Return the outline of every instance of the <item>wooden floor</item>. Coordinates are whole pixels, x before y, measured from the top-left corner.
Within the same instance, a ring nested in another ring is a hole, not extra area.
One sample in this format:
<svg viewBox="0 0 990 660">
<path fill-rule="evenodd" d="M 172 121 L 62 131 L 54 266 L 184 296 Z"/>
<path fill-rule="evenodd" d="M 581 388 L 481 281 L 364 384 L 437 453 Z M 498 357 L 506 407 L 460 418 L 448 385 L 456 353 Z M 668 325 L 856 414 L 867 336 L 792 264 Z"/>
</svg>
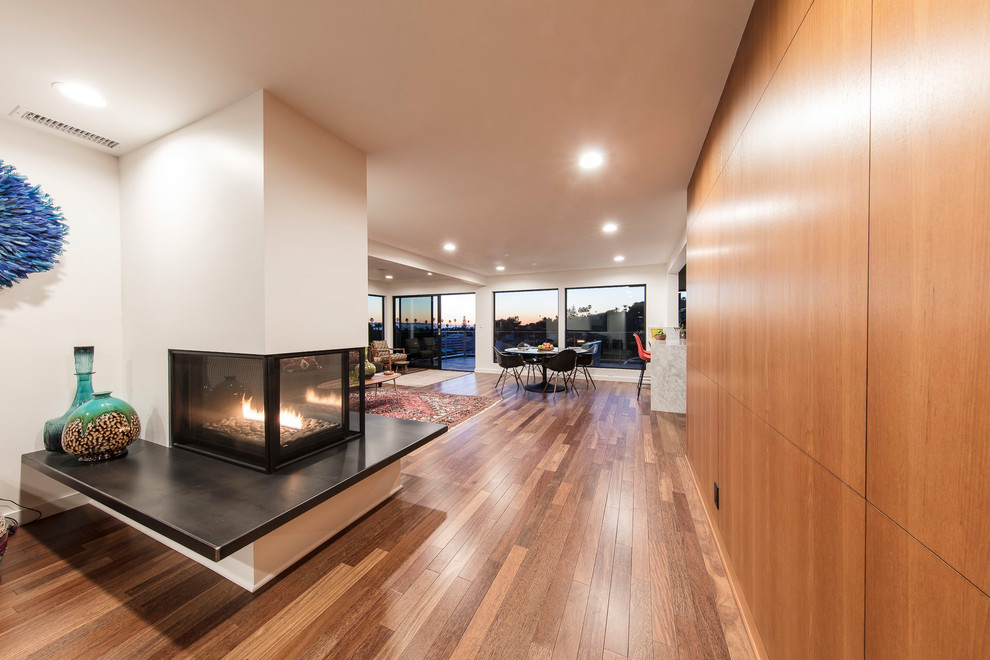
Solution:
<svg viewBox="0 0 990 660">
<path fill-rule="evenodd" d="M 445 657 L 744 658 L 753 657 L 684 458 L 684 415 L 650 413 L 648 392 L 637 403 L 635 383 L 599 383 L 597 390 L 552 398 L 506 387 L 504 401 L 403 460 L 403 491 L 259 592 L 252 595 L 88 505 L 25 527 L 12 541 L 0 570 L 0 658 L 200 658 Z M 465 394 L 493 394 L 494 376 L 476 375 L 442 383 L 430 389 Z"/>
</svg>

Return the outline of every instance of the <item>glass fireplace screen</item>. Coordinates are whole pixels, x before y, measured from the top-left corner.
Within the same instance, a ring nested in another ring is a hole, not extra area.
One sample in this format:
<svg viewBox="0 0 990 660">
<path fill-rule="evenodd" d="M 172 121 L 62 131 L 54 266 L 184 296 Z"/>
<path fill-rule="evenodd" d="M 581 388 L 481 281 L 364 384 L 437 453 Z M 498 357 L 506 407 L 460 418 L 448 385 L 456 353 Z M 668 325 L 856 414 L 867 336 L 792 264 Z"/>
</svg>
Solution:
<svg viewBox="0 0 990 660">
<path fill-rule="evenodd" d="M 170 350 L 170 408 L 172 445 L 267 472 L 271 472 L 291 462 L 363 434 L 364 418 L 363 388 L 356 387 L 352 398 L 348 375 L 352 362 L 363 358 L 363 349 L 335 349 L 302 354 L 260 355 Z"/>
</svg>

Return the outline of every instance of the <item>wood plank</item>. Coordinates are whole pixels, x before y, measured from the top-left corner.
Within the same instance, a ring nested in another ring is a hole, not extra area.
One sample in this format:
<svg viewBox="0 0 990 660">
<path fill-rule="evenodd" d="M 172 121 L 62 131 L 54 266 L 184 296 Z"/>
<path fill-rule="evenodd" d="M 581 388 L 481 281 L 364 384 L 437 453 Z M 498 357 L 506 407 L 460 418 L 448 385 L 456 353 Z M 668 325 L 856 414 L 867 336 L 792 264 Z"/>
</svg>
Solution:
<svg viewBox="0 0 990 660">
<path fill-rule="evenodd" d="M 870 43 L 870 4 L 833 0 L 812 5 L 760 101 L 712 193 L 719 200 L 710 221 L 717 224 L 718 274 L 718 339 L 721 363 L 712 380 L 861 494 L 865 494 L 866 352 L 869 215 Z"/>
<path fill-rule="evenodd" d="M 770 657 L 801 657 L 812 651 L 820 658 L 861 656 L 863 647 L 863 608 L 865 500 L 730 396 L 722 392 L 723 438 L 721 460 L 725 496 L 720 513 L 720 526 L 737 575 Z"/>
<path fill-rule="evenodd" d="M 698 370 L 689 367 L 687 374 L 688 417 L 687 426 L 687 454 L 698 475 L 699 483 L 711 491 L 712 495 L 703 500 L 710 516 L 717 524 L 718 512 L 714 500 L 714 483 L 719 482 L 718 461 L 719 433 L 719 388 L 715 383 Z M 666 497 L 666 501 L 673 501 L 672 494 Z"/>
<path fill-rule="evenodd" d="M 966 658 L 990 658 L 990 598 L 908 534 L 873 506 L 869 506 L 867 514 L 866 633 L 866 656 L 877 659 Z"/>
<path fill-rule="evenodd" d="M 990 136 L 984 116 L 990 97 L 990 69 L 983 44 L 990 40 L 990 18 L 984 1 L 964 0 L 941 3 L 875 1 L 874 6 L 874 111 L 870 254 L 869 500 L 987 594 L 990 588 L 990 500 L 972 495 L 983 490 L 990 474 L 990 447 L 985 438 L 990 418 L 990 346 L 985 339 L 990 328 L 990 189 Z"/>
<path fill-rule="evenodd" d="M 622 657 L 628 656 L 629 647 L 631 580 L 631 547 L 617 543 L 613 560 L 606 626 L 605 641 L 604 645 L 607 652 L 611 652 Z"/>
<path fill-rule="evenodd" d="M 616 547 L 614 541 L 618 515 L 617 509 L 606 507 L 599 537 L 598 551 L 595 557 L 594 567 L 585 614 L 585 620 L 581 635 L 579 654 L 588 657 L 598 657 L 603 651 L 607 620 L 612 568 Z"/>
<path fill-rule="evenodd" d="M 688 210 L 689 224 L 705 204 L 712 188 L 720 175 L 749 119 L 812 2 L 808 0 L 783 0 L 772 2 L 755 2 L 751 13 L 694 172 L 688 187 Z M 696 323 L 692 312 L 692 326 Z"/>
<path fill-rule="evenodd" d="M 305 593 L 264 624 L 256 629 L 249 638 L 245 640 L 232 650 L 229 656 L 238 658 L 249 657 L 280 657 L 283 647 L 291 644 L 293 633 L 307 623 L 311 617 L 326 610 L 347 588 L 353 584 L 387 554 L 383 550 L 373 550 L 363 562 L 353 567 L 341 565 L 321 579 L 316 588 Z"/>
<path fill-rule="evenodd" d="M 590 588 L 587 584 L 579 581 L 573 581 L 571 586 L 559 629 L 554 648 L 553 658 L 572 658 L 577 657 L 585 616 Z"/>
<path fill-rule="evenodd" d="M 467 630 L 453 653 L 452 658 L 471 658 L 475 657 L 483 639 L 496 615 L 515 576 L 522 562 L 526 555 L 527 549 L 516 545 L 510 552 L 507 559 L 470 623 Z"/>
</svg>

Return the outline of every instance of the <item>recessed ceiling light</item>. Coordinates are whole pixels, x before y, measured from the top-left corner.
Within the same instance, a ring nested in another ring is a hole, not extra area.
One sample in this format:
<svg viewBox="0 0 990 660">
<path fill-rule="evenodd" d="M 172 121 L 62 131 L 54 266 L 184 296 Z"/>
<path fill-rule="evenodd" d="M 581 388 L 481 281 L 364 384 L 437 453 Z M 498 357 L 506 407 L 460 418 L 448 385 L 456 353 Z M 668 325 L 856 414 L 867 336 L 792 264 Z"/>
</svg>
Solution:
<svg viewBox="0 0 990 660">
<path fill-rule="evenodd" d="M 601 167 L 605 161 L 605 155 L 599 150 L 586 150 L 580 154 L 578 163 L 580 168 L 586 170 L 592 170 Z"/>
<path fill-rule="evenodd" d="M 496 266 L 496 268 L 497 271 L 503 271 L 505 270 L 505 266 L 501 265 Z"/>
<path fill-rule="evenodd" d="M 434 274 L 431 272 L 427 272 L 428 277 L 429 276 L 431 276 Z"/>
<path fill-rule="evenodd" d="M 454 251 L 456 248 L 455 244 L 451 243 L 452 242 L 448 242 L 443 245 L 443 249 L 446 251 Z"/>
<path fill-rule="evenodd" d="M 602 227 L 602 231 L 606 233 L 612 233 L 618 230 L 618 226 L 615 222 L 608 222 Z"/>
<path fill-rule="evenodd" d="M 614 257 L 614 261 L 616 262 L 620 262 L 624 261 L 625 257 L 622 255 L 618 255 Z"/>
<path fill-rule="evenodd" d="M 385 279 L 393 279 L 394 276 L 389 274 L 387 275 L 385 275 Z"/>
<path fill-rule="evenodd" d="M 79 103 L 95 107 L 105 107 L 107 103 L 103 96 L 97 91 L 90 87 L 76 83 L 58 82 L 53 82 L 52 87 L 57 90 L 65 96 Z"/>
</svg>

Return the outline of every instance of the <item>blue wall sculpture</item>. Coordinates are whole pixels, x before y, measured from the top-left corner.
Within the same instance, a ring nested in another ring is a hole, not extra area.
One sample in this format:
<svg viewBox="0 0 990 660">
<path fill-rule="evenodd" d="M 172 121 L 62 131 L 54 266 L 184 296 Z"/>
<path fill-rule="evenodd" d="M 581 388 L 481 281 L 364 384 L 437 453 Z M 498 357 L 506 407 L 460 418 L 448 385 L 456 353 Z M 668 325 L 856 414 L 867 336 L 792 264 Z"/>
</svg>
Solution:
<svg viewBox="0 0 990 660">
<path fill-rule="evenodd" d="M 30 274 L 52 269 L 63 249 L 64 238 L 68 230 L 59 207 L 55 206 L 52 199 L 37 186 L 32 186 L 12 165 L 6 165 L 0 159 L 0 289 L 9 287 Z"/>
</svg>

